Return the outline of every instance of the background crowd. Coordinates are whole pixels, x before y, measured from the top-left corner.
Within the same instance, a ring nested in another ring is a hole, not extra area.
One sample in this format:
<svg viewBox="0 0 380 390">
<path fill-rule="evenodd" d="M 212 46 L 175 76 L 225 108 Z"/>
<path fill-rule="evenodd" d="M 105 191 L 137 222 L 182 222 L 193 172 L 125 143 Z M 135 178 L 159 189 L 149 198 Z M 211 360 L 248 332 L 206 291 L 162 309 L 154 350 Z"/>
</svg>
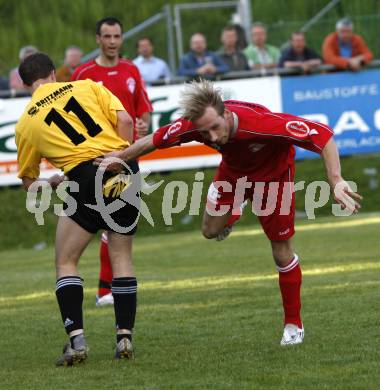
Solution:
<svg viewBox="0 0 380 390">
<path fill-rule="evenodd" d="M 200 32 L 196 32 L 191 36 L 189 44 L 190 50 L 180 58 L 179 68 L 175 74 L 164 60 L 154 55 L 154 45 L 152 39 L 145 36 L 138 39 L 136 47 L 137 55 L 133 60 L 146 84 L 150 84 L 162 80 L 170 80 L 174 75 L 195 78 L 199 77 L 210 78 L 231 72 L 242 71 L 259 70 L 264 73 L 271 68 L 294 68 L 306 75 L 322 64 L 332 65 L 339 69 L 357 71 L 373 59 L 373 55 L 362 37 L 354 31 L 353 22 L 348 18 L 344 18 L 337 21 L 335 31 L 325 37 L 319 54 L 317 49 L 309 47 L 304 33 L 299 31 L 292 33 L 288 46 L 282 49 L 270 44 L 265 24 L 261 22 L 253 23 L 251 30 L 251 41 L 247 43 L 243 28 L 238 25 L 229 25 L 222 30 L 220 37 L 221 46 L 218 51 L 208 50 L 207 39 L 205 35 Z M 74 70 L 81 64 L 83 53 L 78 46 L 68 46 L 65 51 L 63 64 L 57 69 L 57 81 L 69 81 Z M 1 89 L 23 90 L 23 86 L 16 67 L 10 71 L 8 79 L 2 77 L 0 84 Z M 21 47 L 19 54 L 20 62 L 29 55 L 39 50 L 33 46 Z"/>
</svg>

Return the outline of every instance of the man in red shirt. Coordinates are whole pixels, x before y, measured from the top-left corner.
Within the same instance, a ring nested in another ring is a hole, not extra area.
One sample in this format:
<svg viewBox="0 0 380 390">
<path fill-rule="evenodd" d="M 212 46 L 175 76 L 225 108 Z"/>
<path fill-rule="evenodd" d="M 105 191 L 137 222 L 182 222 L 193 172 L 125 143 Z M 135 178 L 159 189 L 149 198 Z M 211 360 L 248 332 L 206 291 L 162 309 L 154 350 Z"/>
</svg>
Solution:
<svg viewBox="0 0 380 390">
<path fill-rule="evenodd" d="M 206 238 L 225 238 L 239 215 L 239 206 L 247 199 L 251 200 L 264 231 L 271 243 L 273 257 L 277 267 L 284 311 L 284 329 L 281 345 L 303 343 L 304 331 L 300 313 L 301 305 L 300 292 L 302 277 L 299 259 L 293 250 L 292 239 L 294 232 L 294 145 L 319 153 L 324 159 L 330 185 L 334 190 L 335 200 L 344 207 L 356 213 L 360 207 L 358 202 L 362 197 L 352 191 L 341 175 L 339 156 L 332 131 L 328 126 L 288 114 L 273 113 L 261 105 L 233 100 L 223 102 L 219 91 L 214 89 L 210 82 L 204 81 L 198 84 L 194 83 L 189 85 L 182 95 L 180 105 L 183 111 L 183 117 L 174 122 L 139 140 L 133 145 L 123 151 L 109 153 L 104 157 L 117 157 L 123 160 L 133 159 L 157 148 L 166 148 L 193 141 L 201 142 L 218 150 L 222 155 L 222 160 L 208 193 L 206 207 L 203 218 L 202 231 Z M 111 163 L 107 169 L 119 169 L 118 163 Z M 95 159 L 95 164 L 101 164 L 102 159 Z M 266 204 L 264 211 L 262 204 Z"/>
<path fill-rule="evenodd" d="M 100 49 L 99 55 L 96 59 L 83 64 L 76 69 L 72 76 L 73 81 L 78 80 L 89 79 L 99 82 L 107 88 L 115 95 L 119 98 L 126 110 L 133 119 L 135 123 L 135 127 L 133 140 L 127 140 L 131 143 L 138 138 L 147 134 L 150 120 L 150 114 L 153 110 L 146 91 L 139 71 L 132 61 L 120 58 L 120 51 L 123 43 L 122 30 L 122 24 L 118 19 L 111 17 L 107 17 L 97 22 L 96 27 L 96 40 Z M 113 304 L 113 297 L 111 292 L 112 274 L 112 269 L 108 251 L 107 235 L 103 233 L 101 242 L 100 253 L 100 267 L 99 286 L 97 298 L 97 305 L 102 306 L 102 305 Z"/>
</svg>

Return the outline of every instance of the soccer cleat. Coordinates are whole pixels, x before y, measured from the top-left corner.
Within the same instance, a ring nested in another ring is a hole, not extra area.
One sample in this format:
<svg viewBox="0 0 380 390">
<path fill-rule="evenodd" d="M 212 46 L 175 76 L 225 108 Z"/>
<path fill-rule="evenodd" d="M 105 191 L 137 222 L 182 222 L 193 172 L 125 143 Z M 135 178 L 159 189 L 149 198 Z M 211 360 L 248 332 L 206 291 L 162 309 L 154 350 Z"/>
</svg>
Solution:
<svg viewBox="0 0 380 390">
<path fill-rule="evenodd" d="M 74 340 L 74 348 L 72 348 L 70 342 L 66 344 L 63 349 L 63 355 L 58 358 L 56 362 L 56 366 L 72 366 L 83 362 L 86 360 L 89 349 L 84 338 L 83 334 L 77 336 Z"/>
<path fill-rule="evenodd" d="M 282 339 L 280 344 L 283 346 L 288 345 L 293 345 L 302 343 L 304 338 L 304 330 L 303 325 L 301 329 L 298 326 L 294 324 L 286 324 L 284 330 Z"/>
<path fill-rule="evenodd" d="M 134 351 L 132 343 L 127 337 L 124 337 L 117 343 L 116 348 L 115 355 L 115 359 L 134 359 Z"/>
<path fill-rule="evenodd" d="M 226 226 L 224 228 L 221 233 L 219 233 L 215 239 L 217 240 L 215 241 L 221 241 L 226 239 L 232 231 L 233 229 L 234 224 L 239 220 L 242 214 L 244 209 L 248 203 L 246 199 L 241 205 L 240 208 L 240 212 L 237 214 L 232 214 L 227 222 Z"/>
<path fill-rule="evenodd" d="M 114 299 L 112 293 L 110 293 L 100 297 L 97 294 L 96 299 L 96 306 L 101 306 L 114 305 Z"/>
</svg>

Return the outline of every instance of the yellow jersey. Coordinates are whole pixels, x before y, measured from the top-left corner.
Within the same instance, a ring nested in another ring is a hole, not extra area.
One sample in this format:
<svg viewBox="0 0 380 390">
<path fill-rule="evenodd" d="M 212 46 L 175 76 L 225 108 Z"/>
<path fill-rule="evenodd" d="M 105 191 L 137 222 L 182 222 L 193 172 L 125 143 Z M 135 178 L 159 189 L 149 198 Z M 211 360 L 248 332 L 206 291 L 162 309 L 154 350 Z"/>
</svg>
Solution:
<svg viewBox="0 0 380 390">
<path fill-rule="evenodd" d="M 118 136 L 116 131 L 117 117 L 117 111 L 126 111 L 121 102 L 106 88 L 90 80 L 81 81 L 43 84 L 36 89 L 29 104 L 16 126 L 16 140 L 19 170 L 18 177 L 38 178 L 41 158 L 45 158 L 54 166 L 63 170 L 65 174 L 79 164 L 103 155 L 110 151 L 123 149 L 130 144 Z"/>
</svg>

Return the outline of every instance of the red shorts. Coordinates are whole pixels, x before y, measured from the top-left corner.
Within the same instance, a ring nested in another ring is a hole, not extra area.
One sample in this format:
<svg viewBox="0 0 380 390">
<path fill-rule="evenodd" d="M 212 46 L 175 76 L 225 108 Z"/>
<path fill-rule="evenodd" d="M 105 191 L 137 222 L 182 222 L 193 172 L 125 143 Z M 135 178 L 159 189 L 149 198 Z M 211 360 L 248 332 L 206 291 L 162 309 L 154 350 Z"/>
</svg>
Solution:
<svg viewBox="0 0 380 390">
<path fill-rule="evenodd" d="M 294 189 L 294 178 L 295 170 L 294 166 L 289 167 L 281 176 L 269 182 L 255 182 L 250 180 L 249 175 L 244 176 L 228 169 L 223 166 L 219 166 L 213 182 L 210 186 L 207 197 L 208 211 L 211 215 L 223 215 L 231 210 L 233 214 L 239 214 L 241 204 L 248 199 L 252 201 L 252 212 L 258 216 L 262 227 L 269 240 L 274 241 L 281 241 L 286 240 L 293 236 L 295 232 L 294 227 L 295 204 Z"/>
</svg>

